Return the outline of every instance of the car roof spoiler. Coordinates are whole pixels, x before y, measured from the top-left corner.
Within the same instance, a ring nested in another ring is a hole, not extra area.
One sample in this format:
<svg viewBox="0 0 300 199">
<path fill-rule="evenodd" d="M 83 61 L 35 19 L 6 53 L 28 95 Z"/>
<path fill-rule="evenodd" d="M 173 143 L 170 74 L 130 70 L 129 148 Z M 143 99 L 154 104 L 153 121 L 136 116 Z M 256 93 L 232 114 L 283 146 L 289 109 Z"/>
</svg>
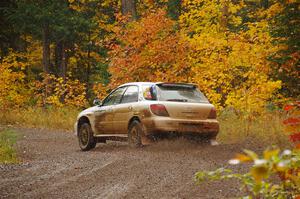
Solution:
<svg viewBox="0 0 300 199">
<path fill-rule="evenodd" d="M 193 88 L 197 88 L 197 85 L 196 84 L 186 83 L 169 83 L 163 82 L 159 82 L 155 84 L 158 86 L 167 87 L 178 87 Z"/>
</svg>

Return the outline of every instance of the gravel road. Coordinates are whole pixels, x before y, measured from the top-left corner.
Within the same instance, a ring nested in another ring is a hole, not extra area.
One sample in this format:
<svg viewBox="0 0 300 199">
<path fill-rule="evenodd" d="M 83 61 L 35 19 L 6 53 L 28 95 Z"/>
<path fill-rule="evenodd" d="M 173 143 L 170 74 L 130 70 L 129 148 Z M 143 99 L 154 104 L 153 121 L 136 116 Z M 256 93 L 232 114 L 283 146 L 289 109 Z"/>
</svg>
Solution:
<svg viewBox="0 0 300 199">
<path fill-rule="evenodd" d="M 34 129 L 25 129 L 19 128 L 15 130 L 22 136 L 16 145 L 23 162 L 19 165 L 0 165 L 0 198 L 116 198 L 229 198 L 243 194 L 238 189 L 238 181 L 208 182 L 197 186 L 193 180 L 193 176 L 196 171 L 203 170 L 212 170 L 222 166 L 228 167 L 227 162 L 236 153 L 241 152 L 243 147 L 239 145 L 228 145 L 210 146 L 202 144 L 191 143 L 185 140 L 161 141 L 150 146 L 139 149 L 131 149 L 126 143 L 112 142 L 105 144 L 98 144 L 94 150 L 86 152 L 79 151 L 77 140 L 72 133 Z M 243 170 L 246 168 L 240 167 L 235 169 Z"/>
</svg>

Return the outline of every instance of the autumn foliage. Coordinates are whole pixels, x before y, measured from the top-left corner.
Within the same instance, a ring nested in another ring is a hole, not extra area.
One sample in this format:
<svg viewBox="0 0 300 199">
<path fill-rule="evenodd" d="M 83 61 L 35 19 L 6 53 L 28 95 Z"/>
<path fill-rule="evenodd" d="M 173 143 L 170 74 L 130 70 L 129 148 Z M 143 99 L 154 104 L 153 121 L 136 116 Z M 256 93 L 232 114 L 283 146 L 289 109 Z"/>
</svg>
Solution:
<svg viewBox="0 0 300 199">
<path fill-rule="evenodd" d="M 263 155 L 259 156 L 255 151 L 246 150 L 242 153 L 237 154 L 233 159 L 229 160 L 229 164 L 235 165 L 240 164 L 250 164 L 250 168 L 248 172 L 244 173 L 239 172 L 235 173 L 231 169 L 220 168 L 214 171 L 200 171 L 195 174 L 195 179 L 198 183 L 202 183 L 208 180 L 238 179 L 241 183 L 240 189 L 247 195 L 246 198 L 300 198 L 300 129 L 300 115 L 299 113 L 300 103 L 296 102 L 287 105 L 284 107 L 287 117 L 282 123 L 286 126 L 285 131 L 288 135 L 291 142 L 295 144 L 295 148 L 291 150 L 287 149 L 281 152 L 279 148 L 267 149 L 263 151 Z"/>
<path fill-rule="evenodd" d="M 294 143 L 296 147 L 300 149 L 300 103 L 299 101 L 286 105 L 284 108 L 285 111 L 287 115 L 287 117 L 283 122 L 283 123 L 285 126 L 285 131 L 288 135 L 290 139 L 290 141 Z"/>
<path fill-rule="evenodd" d="M 135 81 L 151 81 L 180 82 L 188 82 L 191 77 L 191 68 L 188 55 L 189 50 L 189 46 L 188 42 L 182 39 L 179 32 L 177 30 L 176 23 L 166 16 L 165 10 L 160 10 L 154 13 L 150 13 L 141 19 L 140 21 L 128 23 L 123 26 L 124 21 L 120 21 L 120 25 L 114 28 L 114 30 L 119 43 L 112 46 L 112 51 L 110 52 L 111 60 L 111 64 L 109 70 L 112 76 L 111 80 L 111 84 L 115 86 L 123 83 Z"/>
<path fill-rule="evenodd" d="M 100 1 L 50 1 L 42 6 L 39 1 L 28 2 L 22 0 L 5 2 L 0 32 L 3 43 L 0 47 L 0 103 L 1 109 L 12 107 L 43 106 L 62 106 L 87 107 L 96 96 L 103 98 L 113 88 L 123 83 L 134 81 L 175 82 L 191 82 L 197 84 L 200 89 L 219 110 L 229 108 L 239 115 L 255 116 L 266 111 L 266 105 L 281 106 L 287 101 L 297 99 L 299 91 L 299 71 L 297 67 L 299 60 L 298 30 L 299 20 L 297 13 L 299 7 L 296 1 L 266 1 L 257 2 L 225 0 L 188 0 L 178 1 L 166 0 L 136 2 L 135 10 L 122 11 L 120 3 L 110 0 Z"/>
</svg>

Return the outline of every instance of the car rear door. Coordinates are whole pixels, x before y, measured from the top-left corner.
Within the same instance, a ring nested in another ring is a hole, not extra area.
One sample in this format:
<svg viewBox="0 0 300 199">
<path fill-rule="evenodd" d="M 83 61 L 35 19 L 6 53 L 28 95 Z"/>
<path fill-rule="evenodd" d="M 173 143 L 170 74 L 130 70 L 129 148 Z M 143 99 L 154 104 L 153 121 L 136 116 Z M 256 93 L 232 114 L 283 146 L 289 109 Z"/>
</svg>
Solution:
<svg viewBox="0 0 300 199">
<path fill-rule="evenodd" d="M 103 134 L 110 134 L 114 133 L 114 125 L 113 121 L 114 115 L 114 107 L 118 104 L 120 103 L 122 97 L 124 92 L 126 89 L 125 87 L 121 87 L 112 92 L 112 93 L 105 98 L 100 108 L 100 109 L 95 112 L 95 128 L 98 134 L 100 133 Z"/>
<path fill-rule="evenodd" d="M 135 113 L 136 111 L 136 107 L 135 107 L 138 102 L 138 93 L 139 91 L 138 86 L 128 86 L 123 96 L 120 104 L 119 104 L 114 107 L 114 118 L 113 120 L 114 132 L 118 134 L 127 134 L 128 127 L 128 123 L 129 121 Z"/>
</svg>

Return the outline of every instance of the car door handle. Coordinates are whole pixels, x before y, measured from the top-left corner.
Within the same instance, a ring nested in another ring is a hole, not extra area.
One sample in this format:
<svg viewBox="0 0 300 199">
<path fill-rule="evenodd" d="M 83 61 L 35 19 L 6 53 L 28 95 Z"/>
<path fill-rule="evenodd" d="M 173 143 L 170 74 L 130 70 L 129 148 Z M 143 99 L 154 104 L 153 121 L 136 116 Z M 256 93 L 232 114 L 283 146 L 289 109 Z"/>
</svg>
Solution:
<svg viewBox="0 0 300 199">
<path fill-rule="evenodd" d="M 134 108 L 132 106 L 128 106 L 128 109 L 131 110 Z"/>
</svg>

